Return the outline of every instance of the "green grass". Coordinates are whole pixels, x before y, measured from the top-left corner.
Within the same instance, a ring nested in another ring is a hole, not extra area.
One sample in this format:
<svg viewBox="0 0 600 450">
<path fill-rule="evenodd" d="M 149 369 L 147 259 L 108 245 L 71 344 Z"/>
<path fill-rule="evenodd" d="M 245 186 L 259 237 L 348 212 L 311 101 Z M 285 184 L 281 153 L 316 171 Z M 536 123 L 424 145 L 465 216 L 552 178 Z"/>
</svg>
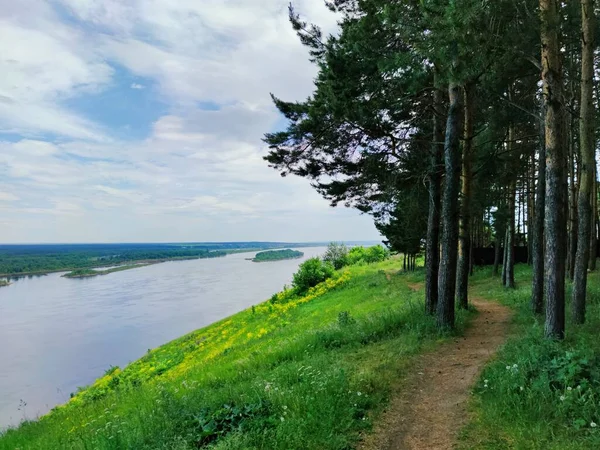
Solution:
<svg viewBox="0 0 600 450">
<path fill-rule="evenodd" d="M 531 286 L 531 270 L 525 266 L 517 266 L 517 290 L 503 290 L 498 279 L 491 278 L 489 270 L 477 272 L 474 280 L 472 294 L 489 299 L 495 299 L 515 309 L 512 337 L 485 369 L 474 391 L 471 422 L 461 434 L 461 449 L 557 449 L 600 449 L 600 430 L 592 424 L 600 424 L 600 341 L 597 334 L 600 327 L 600 277 L 597 272 L 590 275 L 588 290 L 588 320 L 585 326 L 572 326 L 567 313 L 567 335 L 564 342 L 550 342 L 543 338 L 543 317 L 534 318 L 529 309 Z"/>
<path fill-rule="evenodd" d="M 158 348 L 124 369 L 113 368 L 93 385 L 77 394 L 70 402 L 37 421 L 25 423 L 0 437 L 0 449 L 191 449 L 202 448 L 227 449 L 346 449 L 355 446 L 361 432 L 367 430 L 387 402 L 390 392 L 407 374 L 415 356 L 446 339 L 436 331 L 434 320 L 423 314 L 423 292 L 413 292 L 406 283 L 421 281 L 423 273 L 387 276 L 385 271 L 397 271 L 399 260 L 390 260 L 382 263 L 351 267 L 299 298 L 283 294 L 268 301 Z M 460 314 L 459 331 L 464 328 L 468 315 Z"/>
</svg>

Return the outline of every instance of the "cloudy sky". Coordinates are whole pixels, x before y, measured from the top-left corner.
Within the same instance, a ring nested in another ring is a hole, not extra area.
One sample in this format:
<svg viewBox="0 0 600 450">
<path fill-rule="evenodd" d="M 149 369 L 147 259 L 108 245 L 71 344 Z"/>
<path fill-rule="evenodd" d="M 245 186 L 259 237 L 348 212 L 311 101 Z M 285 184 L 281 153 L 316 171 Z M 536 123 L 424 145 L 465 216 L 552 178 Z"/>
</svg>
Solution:
<svg viewBox="0 0 600 450">
<path fill-rule="evenodd" d="M 310 94 L 315 71 L 287 21 L 287 0 L 0 0 L 0 242 L 115 242 L 157 241 L 378 239 L 370 218 L 346 208 L 331 208 L 302 178 L 282 178 L 261 159 L 267 150 L 261 140 L 263 133 L 281 128 L 286 124 L 270 104 L 269 91 L 287 100 L 301 100 Z M 317 0 L 298 0 L 294 3 L 303 15 L 333 32 L 336 18 Z"/>
</svg>

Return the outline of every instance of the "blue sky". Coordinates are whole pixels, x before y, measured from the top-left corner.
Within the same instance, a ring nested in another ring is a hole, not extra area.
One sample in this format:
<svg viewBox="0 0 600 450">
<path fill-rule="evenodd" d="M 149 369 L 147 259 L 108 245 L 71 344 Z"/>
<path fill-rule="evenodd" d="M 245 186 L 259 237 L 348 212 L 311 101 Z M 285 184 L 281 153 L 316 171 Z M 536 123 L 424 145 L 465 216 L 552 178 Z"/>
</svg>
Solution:
<svg viewBox="0 0 600 450">
<path fill-rule="evenodd" d="M 287 22 L 287 0 L 18 0 L 0 0 L 0 173 L 0 241 L 5 242 L 96 242 L 268 240 L 358 240 L 379 238 L 371 219 L 347 208 L 332 208 L 302 179 L 281 177 L 261 160 L 266 151 L 261 135 L 285 125 L 270 101 L 269 92 L 290 100 L 301 100 L 310 94 L 315 70 Z M 300 12 L 333 33 L 336 17 L 318 0 L 300 0 L 295 3 Z"/>
</svg>

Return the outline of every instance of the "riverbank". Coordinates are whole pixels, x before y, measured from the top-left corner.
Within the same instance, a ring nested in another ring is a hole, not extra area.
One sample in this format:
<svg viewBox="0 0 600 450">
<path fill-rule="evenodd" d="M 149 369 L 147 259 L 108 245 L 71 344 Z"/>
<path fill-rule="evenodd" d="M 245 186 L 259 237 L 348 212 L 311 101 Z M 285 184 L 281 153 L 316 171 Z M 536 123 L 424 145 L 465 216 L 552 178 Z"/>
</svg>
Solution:
<svg viewBox="0 0 600 450">
<path fill-rule="evenodd" d="M 167 262 L 176 261 L 184 261 L 204 259 L 215 258 L 221 258 L 226 257 L 229 252 L 223 252 L 223 255 L 207 257 L 206 256 L 192 257 L 178 257 L 159 259 L 147 259 L 133 260 L 127 265 L 127 269 L 120 269 L 125 270 L 143 267 L 145 266 Z M 90 269 L 88 270 L 99 269 L 109 266 L 106 262 L 98 265 L 93 265 L 85 268 L 79 267 L 61 268 L 63 269 L 15 273 L 0 273 L 0 277 L 12 278 L 16 278 L 30 276 L 42 276 L 55 273 L 68 272 L 72 272 L 78 270 L 83 270 Z M 111 266 L 115 264 L 110 264 Z"/>
<path fill-rule="evenodd" d="M 107 275 L 111 273 L 117 272 L 144 267 L 154 263 L 142 263 L 138 264 L 130 265 L 116 267 L 104 270 L 84 269 L 78 269 L 70 272 L 66 274 L 62 275 L 62 277 L 75 279 L 80 278 L 87 278 Z"/>
<path fill-rule="evenodd" d="M 0 287 L 4 287 L 10 285 L 11 283 L 7 280 L 0 280 Z"/>
<path fill-rule="evenodd" d="M 421 280 L 421 275 L 397 275 L 398 261 L 391 260 L 381 263 L 348 267 L 304 296 L 284 303 L 265 302 L 151 351 L 146 356 L 123 369 L 113 368 L 91 386 L 75 394 L 71 401 L 40 420 L 10 431 L 0 438 L 0 448 L 140 448 L 146 446 L 184 449 L 201 448 L 211 444 L 215 449 L 233 448 L 345 448 L 353 446 L 383 408 L 394 384 L 409 372 L 414 356 L 441 343 L 434 320 L 423 315 L 422 294 L 409 286 Z M 463 328 L 466 317 L 461 315 L 458 322 Z"/>
</svg>

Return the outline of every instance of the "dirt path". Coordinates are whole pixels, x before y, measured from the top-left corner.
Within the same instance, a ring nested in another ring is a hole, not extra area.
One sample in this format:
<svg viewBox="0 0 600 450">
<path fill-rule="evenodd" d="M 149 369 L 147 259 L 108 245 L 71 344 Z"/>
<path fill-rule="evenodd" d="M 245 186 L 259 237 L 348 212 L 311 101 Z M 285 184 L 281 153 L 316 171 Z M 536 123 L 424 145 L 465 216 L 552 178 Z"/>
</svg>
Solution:
<svg viewBox="0 0 600 450">
<path fill-rule="evenodd" d="M 399 449 L 440 450 L 452 449 L 457 433 L 465 422 L 467 413 L 466 408 L 470 392 L 485 364 L 507 338 L 511 311 L 507 308 L 498 304 L 476 299 L 471 300 L 479 312 L 464 336 L 443 345 L 431 353 L 425 355 L 419 359 L 414 369 L 414 373 L 395 398 L 393 398 L 372 434 L 366 437 L 360 448 L 364 450 L 395 450 Z"/>
</svg>

